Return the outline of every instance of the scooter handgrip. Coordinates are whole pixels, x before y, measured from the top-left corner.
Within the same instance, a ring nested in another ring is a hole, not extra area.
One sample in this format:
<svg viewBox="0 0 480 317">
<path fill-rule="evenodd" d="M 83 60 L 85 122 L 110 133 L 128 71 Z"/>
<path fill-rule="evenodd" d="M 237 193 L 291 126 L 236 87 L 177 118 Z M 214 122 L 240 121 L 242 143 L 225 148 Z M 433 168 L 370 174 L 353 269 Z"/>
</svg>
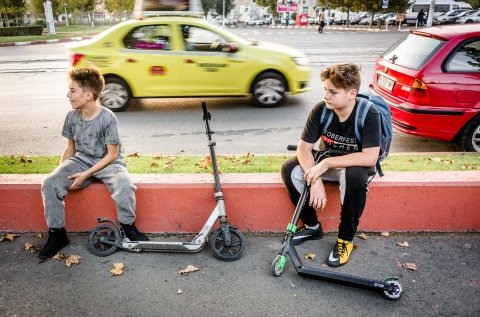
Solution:
<svg viewBox="0 0 480 317">
<path fill-rule="evenodd" d="M 288 151 L 296 151 L 297 149 L 297 145 L 288 145 L 287 148 Z"/>
<path fill-rule="evenodd" d="M 207 110 L 206 102 L 202 102 L 201 104 L 203 111 L 203 119 L 206 120 L 210 120 L 211 116 L 209 112 Z"/>
</svg>

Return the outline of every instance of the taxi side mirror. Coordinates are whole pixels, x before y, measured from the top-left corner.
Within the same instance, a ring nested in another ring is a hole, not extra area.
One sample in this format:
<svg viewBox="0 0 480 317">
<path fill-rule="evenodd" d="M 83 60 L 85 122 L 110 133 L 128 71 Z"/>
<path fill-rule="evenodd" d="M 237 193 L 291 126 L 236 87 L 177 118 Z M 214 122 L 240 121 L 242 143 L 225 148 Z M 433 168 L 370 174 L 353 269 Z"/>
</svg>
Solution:
<svg viewBox="0 0 480 317">
<path fill-rule="evenodd" d="M 224 52 L 225 51 L 229 53 L 236 53 L 238 50 L 238 46 L 234 43 L 230 43 L 224 48 Z"/>
</svg>

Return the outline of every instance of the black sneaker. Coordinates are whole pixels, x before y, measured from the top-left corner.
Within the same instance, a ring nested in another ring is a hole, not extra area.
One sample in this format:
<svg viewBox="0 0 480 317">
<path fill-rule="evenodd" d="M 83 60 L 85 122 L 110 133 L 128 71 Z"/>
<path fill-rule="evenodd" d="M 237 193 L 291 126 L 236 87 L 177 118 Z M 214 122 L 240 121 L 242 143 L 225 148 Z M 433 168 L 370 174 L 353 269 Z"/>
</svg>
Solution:
<svg viewBox="0 0 480 317">
<path fill-rule="evenodd" d="M 65 228 L 55 229 L 52 228 L 48 230 L 49 237 L 45 245 L 39 252 L 37 258 L 41 261 L 45 261 L 54 256 L 63 248 L 69 244 L 69 240 L 67 236 Z"/>
<path fill-rule="evenodd" d="M 149 238 L 145 235 L 143 233 L 139 232 L 134 223 L 129 224 L 125 224 L 121 223 L 120 224 L 124 231 L 127 238 L 131 241 L 149 241 Z"/>
<path fill-rule="evenodd" d="M 319 226 L 317 229 L 313 229 L 307 225 L 303 225 L 297 232 L 294 236 L 292 240 L 293 245 L 298 245 L 302 243 L 307 240 L 317 240 L 322 238 L 323 234 L 323 232 L 321 224 L 319 222 Z"/>
</svg>

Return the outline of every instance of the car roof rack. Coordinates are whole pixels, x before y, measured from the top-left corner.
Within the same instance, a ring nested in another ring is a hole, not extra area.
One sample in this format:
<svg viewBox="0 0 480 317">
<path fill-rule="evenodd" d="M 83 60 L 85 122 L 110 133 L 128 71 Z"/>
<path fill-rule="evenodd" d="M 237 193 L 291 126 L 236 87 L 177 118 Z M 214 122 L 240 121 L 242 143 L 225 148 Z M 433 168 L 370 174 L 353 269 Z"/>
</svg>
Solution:
<svg viewBox="0 0 480 317">
<path fill-rule="evenodd" d="M 136 0 L 134 10 L 134 18 L 141 19 L 153 17 L 167 16 L 198 17 L 203 17 L 204 14 L 200 0 Z"/>
</svg>

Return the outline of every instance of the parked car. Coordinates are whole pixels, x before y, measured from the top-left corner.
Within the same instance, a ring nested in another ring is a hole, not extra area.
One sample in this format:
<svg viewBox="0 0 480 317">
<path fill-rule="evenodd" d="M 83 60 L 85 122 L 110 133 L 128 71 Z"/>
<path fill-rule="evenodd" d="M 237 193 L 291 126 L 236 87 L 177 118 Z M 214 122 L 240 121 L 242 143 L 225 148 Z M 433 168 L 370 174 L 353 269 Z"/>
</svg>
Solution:
<svg viewBox="0 0 480 317">
<path fill-rule="evenodd" d="M 371 15 L 367 17 L 366 17 L 361 20 L 360 20 L 359 24 L 362 25 L 369 25 L 371 21 Z M 373 16 L 373 24 L 376 24 L 383 14 L 378 14 L 378 13 Z"/>
<path fill-rule="evenodd" d="M 457 24 L 476 23 L 480 23 L 480 10 L 479 10 L 471 12 L 469 15 L 468 15 L 461 17 L 458 19 L 457 19 L 455 23 Z"/>
<path fill-rule="evenodd" d="M 251 19 L 246 22 L 247 25 L 256 26 L 260 26 L 264 24 L 264 21 L 261 19 Z"/>
<path fill-rule="evenodd" d="M 454 9 L 456 10 L 452 10 L 433 18 L 432 23 L 433 25 L 437 25 L 453 23 L 455 22 L 451 22 L 451 19 L 455 18 L 457 15 L 470 10 L 465 9 Z"/>
<path fill-rule="evenodd" d="M 251 95 L 254 103 L 262 107 L 274 107 L 280 105 L 285 99 L 287 93 L 296 94 L 309 90 L 308 81 L 310 77 L 310 70 L 306 56 L 294 48 L 272 43 L 248 41 L 225 28 L 198 17 L 166 16 L 125 21 L 112 27 L 89 40 L 71 44 L 72 63 L 74 67 L 95 64 L 105 76 L 106 86 L 100 97 L 101 104 L 115 111 L 124 110 L 131 98 L 189 96 L 240 96 Z"/>
<path fill-rule="evenodd" d="M 385 14 L 382 18 L 384 24 L 392 25 L 396 25 L 397 23 L 397 14 L 395 13 L 387 13 L 389 14 Z"/>
<path fill-rule="evenodd" d="M 350 18 L 350 24 L 356 25 L 354 24 L 359 24 L 359 22 L 363 19 L 367 17 L 371 17 L 371 14 L 367 12 L 359 12 Z"/>
<path fill-rule="evenodd" d="M 409 35 L 397 42 L 376 60 L 373 81 L 370 85 L 370 91 L 383 97 L 388 103 L 392 112 L 393 125 L 397 130 L 413 135 L 457 142 L 463 150 L 480 152 L 480 27 L 470 24 L 426 28 L 419 30 L 412 30 Z"/>
</svg>

